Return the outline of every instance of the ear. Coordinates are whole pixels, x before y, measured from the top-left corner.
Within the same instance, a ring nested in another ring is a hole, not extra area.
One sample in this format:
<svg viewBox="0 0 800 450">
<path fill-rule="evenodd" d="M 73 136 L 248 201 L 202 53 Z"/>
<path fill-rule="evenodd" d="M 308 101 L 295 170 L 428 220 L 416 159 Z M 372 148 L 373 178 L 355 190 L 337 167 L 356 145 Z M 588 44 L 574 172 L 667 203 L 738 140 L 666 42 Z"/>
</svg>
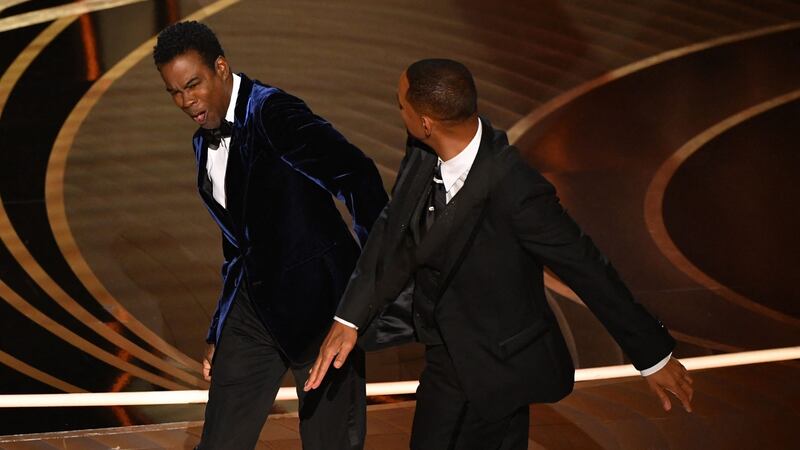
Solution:
<svg viewBox="0 0 800 450">
<path fill-rule="evenodd" d="M 230 73 L 230 68 L 225 57 L 220 55 L 215 61 L 215 70 L 217 74 L 221 79 L 226 80 L 230 77 L 231 71 Z"/>
<path fill-rule="evenodd" d="M 430 137 L 432 133 L 433 125 L 433 121 L 429 116 L 425 115 L 420 116 L 421 120 L 421 124 L 426 138 Z"/>
</svg>

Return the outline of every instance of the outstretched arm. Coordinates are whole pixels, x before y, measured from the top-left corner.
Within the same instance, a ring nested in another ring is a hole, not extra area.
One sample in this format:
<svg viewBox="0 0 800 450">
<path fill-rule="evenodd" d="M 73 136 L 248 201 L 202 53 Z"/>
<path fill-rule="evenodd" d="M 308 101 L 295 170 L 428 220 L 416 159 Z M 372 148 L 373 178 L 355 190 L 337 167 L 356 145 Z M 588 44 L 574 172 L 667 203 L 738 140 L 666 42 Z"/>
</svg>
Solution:
<svg viewBox="0 0 800 450">
<path fill-rule="evenodd" d="M 691 386 L 692 381 L 685 369 L 678 361 L 670 356 L 675 344 L 665 327 L 635 300 L 605 256 L 597 249 L 589 237 L 583 233 L 562 207 L 551 184 L 535 171 L 521 164 L 510 173 L 509 181 L 516 184 L 509 190 L 519 194 L 513 205 L 513 221 L 515 232 L 522 246 L 552 269 L 566 284 L 572 288 L 609 331 L 640 371 L 648 371 L 666 359 L 664 366 L 646 377 L 648 384 L 660 399 L 666 411 L 672 407 L 665 391 L 672 392 L 682 403 L 687 410 L 691 410 L 690 404 L 693 393 Z"/>
</svg>

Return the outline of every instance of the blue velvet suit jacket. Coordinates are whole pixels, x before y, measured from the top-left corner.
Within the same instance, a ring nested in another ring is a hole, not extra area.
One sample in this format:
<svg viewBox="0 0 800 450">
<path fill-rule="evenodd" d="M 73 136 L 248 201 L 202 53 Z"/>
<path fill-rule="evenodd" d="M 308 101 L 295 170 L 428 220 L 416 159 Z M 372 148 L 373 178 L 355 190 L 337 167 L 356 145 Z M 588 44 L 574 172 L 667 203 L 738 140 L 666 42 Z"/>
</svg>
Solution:
<svg viewBox="0 0 800 450">
<path fill-rule="evenodd" d="M 313 114 L 303 101 L 280 90 L 251 80 L 241 73 L 242 79 L 238 95 L 225 180 L 227 209 L 222 208 L 213 198 L 206 169 L 207 143 L 203 130 L 196 131 L 193 141 L 198 170 L 198 185 L 201 196 L 214 219 L 221 227 L 224 258 L 222 292 L 207 335 L 207 342 L 217 342 L 232 302 L 239 289 L 245 289 L 263 322 L 291 361 L 301 363 L 313 359 L 330 324 L 350 274 L 361 251 L 335 206 L 332 195 L 345 202 L 354 220 L 354 230 L 361 244 L 365 243 L 369 229 L 388 200 L 375 164 L 323 119 Z"/>
</svg>

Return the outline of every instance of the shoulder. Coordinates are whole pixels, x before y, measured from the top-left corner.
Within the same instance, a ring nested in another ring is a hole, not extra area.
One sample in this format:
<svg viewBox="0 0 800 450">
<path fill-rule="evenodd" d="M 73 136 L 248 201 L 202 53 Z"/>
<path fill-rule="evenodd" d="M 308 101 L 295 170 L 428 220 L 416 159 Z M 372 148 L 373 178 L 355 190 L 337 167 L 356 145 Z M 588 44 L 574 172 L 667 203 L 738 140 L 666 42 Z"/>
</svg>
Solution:
<svg viewBox="0 0 800 450">
<path fill-rule="evenodd" d="M 254 81 L 248 104 L 248 116 L 253 118 L 257 124 L 270 134 L 283 133 L 286 128 L 296 129 L 308 124 L 327 124 L 324 120 L 314 114 L 302 99 L 290 94 L 279 88 L 262 84 Z"/>
<path fill-rule="evenodd" d="M 493 187 L 492 191 L 494 200 L 506 209 L 517 210 L 533 199 L 541 197 L 548 197 L 556 195 L 555 187 L 543 176 L 515 146 L 506 144 L 495 150 L 493 169 L 491 174 Z"/>
<path fill-rule="evenodd" d="M 277 87 L 264 84 L 254 79 L 252 89 L 250 94 L 249 105 L 252 108 L 256 108 L 260 109 L 267 108 L 276 108 L 296 106 L 301 106 L 305 107 L 305 103 L 299 98 Z"/>
<path fill-rule="evenodd" d="M 528 158 L 515 146 L 510 144 L 505 131 L 494 128 L 488 120 L 481 118 L 483 122 L 483 133 L 487 133 L 482 139 L 482 145 L 487 146 L 492 158 L 492 172 L 493 184 L 508 187 L 520 188 L 524 186 L 531 187 L 542 185 L 552 186 L 530 162 Z"/>
</svg>

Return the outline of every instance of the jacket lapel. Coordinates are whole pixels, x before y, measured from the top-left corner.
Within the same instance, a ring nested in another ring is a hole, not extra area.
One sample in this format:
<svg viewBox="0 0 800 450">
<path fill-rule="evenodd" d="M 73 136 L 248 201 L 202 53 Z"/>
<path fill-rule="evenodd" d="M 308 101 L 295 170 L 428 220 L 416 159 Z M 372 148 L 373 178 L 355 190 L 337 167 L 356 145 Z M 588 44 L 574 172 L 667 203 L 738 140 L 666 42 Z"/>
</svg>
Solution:
<svg viewBox="0 0 800 450">
<path fill-rule="evenodd" d="M 438 158 L 433 151 L 423 148 L 414 140 L 410 138 L 408 145 L 417 147 L 415 151 L 415 160 L 411 162 L 406 170 L 407 174 L 397 174 L 408 178 L 397 189 L 392 200 L 393 211 L 389 219 L 388 229 L 392 237 L 402 238 L 403 234 L 408 230 L 410 220 L 418 204 L 420 197 L 430 183 L 430 178 Z"/>
<path fill-rule="evenodd" d="M 244 203 L 244 195 L 242 191 L 246 183 L 246 173 L 249 163 L 245 155 L 248 153 L 244 147 L 242 137 L 245 127 L 249 98 L 253 88 L 253 82 L 243 74 L 239 74 L 241 78 L 236 106 L 225 177 L 226 208 L 222 208 L 213 197 L 212 186 L 207 171 L 208 143 L 202 130 L 197 133 L 194 140 L 198 169 L 197 183 L 200 194 L 213 217 L 231 242 L 238 242 L 238 235 L 237 228 L 242 222 Z"/>
<path fill-rule="evenodd" d="M 253 87 L 253 82 L 243 74 L 238 74 L 241 78 L 236 104 L 225 177 L 226 207 L 227 211 L 235 225 L 240 226 L 244 215 L 245 199 L 245 194 L 244 190 L 246 185 L 250 162 L 248 157 L 250 153 L 246 147 L 246 139 L 242 139 L 245 128 L 245 123 L 247 116 L 247 107 Z"/>
<path fill-rule="evenodd" d="M 474 227 L 475 227 L 488 198 L 493 147 L 492 137 L 494 133 L 488 122 L 483 122 L 483 127 L 481 143 L 477 154 L 464 185 L 451 200 L 417 247 L 416 260 L 419 265 L 431 261 L 435 258 L 440 261 L 445 261 L 442 271 L 442 276 L 444 280 L 457 261 L 462 249 L 467 243 Z M 445 258 L 436 257 L 445 251 Z"/>
<path fill-rule="evenodd" d="M 207 143 L 203 133 L 198 131 L 194 141 L 195 148 L 198 167 L 197 182 L 199 193 L 210 213 L 230 242 L 237 242 L 233 232 L 232 226 L 229 215 L 225 209 L 221 207 L 213 197 L 213 188 L 207 172 L 206 167 L 208 152 Z"/>
</svg>

